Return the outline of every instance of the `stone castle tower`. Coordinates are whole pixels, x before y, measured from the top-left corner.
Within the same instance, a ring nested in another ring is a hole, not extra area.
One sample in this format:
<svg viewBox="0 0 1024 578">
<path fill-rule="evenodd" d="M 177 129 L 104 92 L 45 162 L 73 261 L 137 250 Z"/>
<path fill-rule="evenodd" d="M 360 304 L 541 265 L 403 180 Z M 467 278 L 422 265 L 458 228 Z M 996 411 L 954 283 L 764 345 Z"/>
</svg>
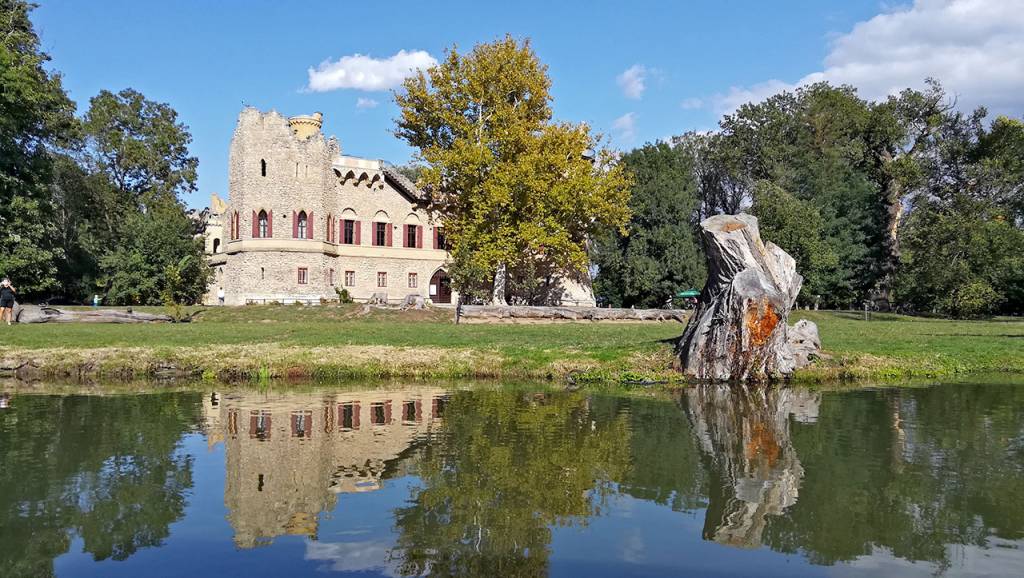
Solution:
<svg viewBox="0 0 1024 578">
<path fill-rule="evenodd" d="M 336 138 L 321 134 L 322 114 L 288 117 L 247 107 L 241 113 L 231 144 L 229 158 L 229 194 L 220 216 L 220 230 L 210 227 L 208 247 L 215 276 L 206 300 L 213 303 L 220 288 L 224 290 L 226 304 L 334 300 L 342 288 L 357 300 L 379 299 L 398 303 L 410 295 L 419 295 L 439 303 L 451 302 L 452 296 L 444 266 L 448 254 L 443 247 L 443 229 L 423 210 L 420 192 L 404 177 L 380 160 L 343 156 Z"/>
</svg>

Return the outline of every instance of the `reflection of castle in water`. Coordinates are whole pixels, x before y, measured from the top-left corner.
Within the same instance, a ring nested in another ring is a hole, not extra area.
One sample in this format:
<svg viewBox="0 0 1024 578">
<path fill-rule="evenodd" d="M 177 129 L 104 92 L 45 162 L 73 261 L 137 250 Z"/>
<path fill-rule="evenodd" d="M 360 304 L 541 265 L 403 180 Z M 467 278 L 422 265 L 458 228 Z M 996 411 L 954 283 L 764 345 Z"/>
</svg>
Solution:
<svg viewBox="0 0 1024 578">
<path fill-rule="evenodd" d="M 792 389 L 750 389 L 720 385 L 708 385 L 685 389 L 686 407 L 710 473 L 709 502 L 705 521 L 704 538 L 728 545 L 743 547 L 761 546 L 761 538 L 769 515 L 780 515 L 783 510 L 796 503 L 803 470 L 791 442 L 789 423 L 789 415 L 802 422 L 816 422 L 821 396 L 808 390 Z"/>
<path fill-rule="evenodd" d="M 383 479 L 404 473 L 399 459 L 414 443 L 427 437 L 444 410 L 448 398 L 443 390 L 421 388 L 413 390 L 378 390 L 321 394 L 304 394 L 240 392 L 209 394 L 204 402 L 208 444 L 225 443 L 225 503 L 238 547 L 247 548 L 270 543 L 276 536 L 288 534 L 317 537 L 318 514 L 334 509 L 338 493 L 370 491 L 380 489 Z"/>
</svg>

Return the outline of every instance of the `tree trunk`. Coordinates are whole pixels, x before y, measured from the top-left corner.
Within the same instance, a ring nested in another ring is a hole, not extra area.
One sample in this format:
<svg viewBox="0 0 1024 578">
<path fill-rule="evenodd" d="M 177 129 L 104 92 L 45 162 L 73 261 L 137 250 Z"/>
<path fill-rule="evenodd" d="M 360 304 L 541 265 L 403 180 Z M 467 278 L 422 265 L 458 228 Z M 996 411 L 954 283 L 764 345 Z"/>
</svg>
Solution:
<svg viewBox="0 0 1024 578">
<path fill-rule="evenodd" d="M 120 324 L 131 323 L 173 322 L 174 320 L 170 315 L 156 314 L 108 309 L 71 310 L 46 306 L 26 305 L 17 304 L 13 313 L 14 320 L 19 323 L 116 323 Z"/>
<path fill-rule="evenodd" d="M 902 216 L 902 190 L 896 178 L 891 176 L 885 181 L 882 201 L 884 205 L 884 229 L 882 241 L 882 251 L 880 267 L 880 275 L 874 291 L 873 300 L 878 308 L 886 311 L 890 309 L 892 289 L 900 261 L 899 232 Z"/>
<path fill-rule="evenodd" d="M 767 381 L 789 376 L 798 366 L 798 359 L 788 338 L 787 319 L 799 293 L 803 278 L 796 272 L 794 259 L 776 245 L 761 241 L 756 217 L 741 213 L 737 215 L 717 215 L 704 220 L 701 225 L 708 263 L 708 279 L 697 306 L 677 347 L 677 366 L 689 376 L 706 381 Z"/>
<path fill-rule="evenodd" d="M 503 262 L 498 264 L 494 278 L 491 305 L 502 306 L 507 305 L 505 290 L 507 277 L 506 264 Z"/>
</svg>

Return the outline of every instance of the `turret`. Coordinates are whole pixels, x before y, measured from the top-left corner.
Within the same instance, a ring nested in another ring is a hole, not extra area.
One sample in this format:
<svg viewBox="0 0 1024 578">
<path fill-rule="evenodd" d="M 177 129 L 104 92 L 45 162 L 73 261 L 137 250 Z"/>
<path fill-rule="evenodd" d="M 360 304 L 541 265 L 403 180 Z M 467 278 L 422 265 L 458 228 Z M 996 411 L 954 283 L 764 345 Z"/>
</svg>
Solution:
<svg viewBox="0 0 1024 578">
<path fill-rule="evenodd" d="M 305 140 L 317 134 L 319 134 L 322 126 L 322 112 L 316 112 L 312 115 L 301 115 L 290 117 L 288 123 L 295 136 L 301 140 Z"/>
</svg>

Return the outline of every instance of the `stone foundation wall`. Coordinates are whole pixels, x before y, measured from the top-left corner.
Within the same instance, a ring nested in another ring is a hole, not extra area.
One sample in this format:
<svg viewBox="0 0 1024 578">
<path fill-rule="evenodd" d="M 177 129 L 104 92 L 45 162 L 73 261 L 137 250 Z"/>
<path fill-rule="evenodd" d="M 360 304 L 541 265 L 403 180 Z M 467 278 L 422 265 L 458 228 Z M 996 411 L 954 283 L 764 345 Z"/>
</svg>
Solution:
<svg viewBox="0 0 1024 578">
<path fill-rule="evenodd" d="M 445 260 L 409 256 L 415 249 L 378 248 L 375 252 L 392 252 L 393 256 L 386 257 L 364 254 L 344 254 L 333 255 L 316 252 L 270 251 L 248 251 L 227 255 L 224 264 L 215 266 L 215 278 L 206 299 L 206 304 L 215 305 L 217 287 L 225 287 L 225 305 L 242 305 L 253 302 L 337 299 L 336 287 L 346 289 L 355 301 L 366 301 L 378 293 L 385 293 L 390 303 L 401 303 L 407 295 L 418 295 L 431 299 L 429 281 L 435 272 L 442 268 Z M 298 279 L 298 268 L 307 269 L 307 283 L 299 284 Z M 378 287 L 378 275 L 386 272 L 386 287 Z M 354 284 L 346 285 L 346 271 L 354 272 Z M 416 287 L 410 287 L 409 273 L 416 275 Z M 451 302 L 458 300 L 455 294 Z"/>
</svg>

